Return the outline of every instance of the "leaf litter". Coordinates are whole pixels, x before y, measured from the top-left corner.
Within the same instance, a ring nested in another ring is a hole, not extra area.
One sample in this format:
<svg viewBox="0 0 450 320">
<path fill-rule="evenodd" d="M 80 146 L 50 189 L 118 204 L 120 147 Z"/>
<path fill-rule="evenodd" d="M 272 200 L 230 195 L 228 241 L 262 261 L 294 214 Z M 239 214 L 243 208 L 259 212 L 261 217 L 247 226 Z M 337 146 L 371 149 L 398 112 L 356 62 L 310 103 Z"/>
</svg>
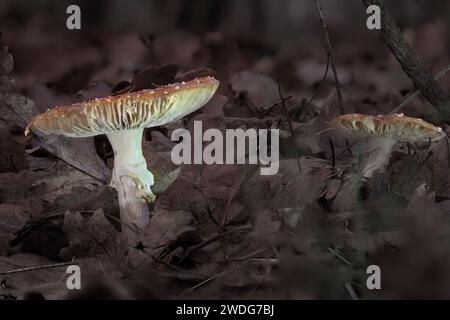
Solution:
<svg viewBox="0 0 450 320">
<path fill-rule="evenodd" d="M 329 132 L 318 134 L 339 111 L 338 102 L 330 75 L 323 77 L 327 62 L 316 58 L 325 53 L 312 46 L 309 50 L 318 51 L 309 58 L 300 58 L 296 50 L 273 56 L 250 55 L 225 36 L 201 36 L 178 31 L 154 37 L 152 49 L 133 34 L 125 33 L 94 46 L 79 40 L 86 49 L 85 54 L 74 56 L 77 72 L 82 74 L 73 83 L 73 71 L 62 62 L 71 45 L 60 48 L 40 65 L 20 65 L 16 76 L 22 90 L 12 81 L 13 57 L 4 45 L 0 49 L 0 271 L 74 261 L 80 265 L 89 282 L 81 294 L 70 293 L 65 286 L 64 268 L 46 269 L 1 276 L 0 299 L 25 299 L 38 296 L 48 299 L 119 298 L 269 298 L 309 299 L 316 298 L 373 298 L 450 297 L 448 269 L 450 263 L 448 215 L 449 187 L 447 158 L 442 146 L 418 147 L 412 155 L 404 145 L 396 146 L 387 168 L 366 185 L 360 181 L 367 143 L 350 141 L 350 151 L 344 140 Z M 31 117 L 56 101 L 66 102 L 152 88 L 213 73 L 223 82 L 218 93 L 207 106 L 182 120 L 162 128 L 146 129 L 142 147 L 149 167 L 155 173 L 157 198 L 148 227 L 137 233 L 135 243 L 126 242 L 120 230 L 127 227 L 118 220 L 117 195 L 107 187 L 113 155 L 107 141 L 101 138 L 74 139 L 44 136 L 22 137 L 23 129 Z M 176 142 L 170 140 L 171 132 L 179 127 L 192 131 L 194 120 L 201 120 L 205 128 L 280 129 L 280 171 L 274 176 L 260 176 L 258 165 L 173 165 L 169 153 Z M 389 66 L 382 70 L 358 60 L 338 70 L 346 97 L 348 112 L 386 113 L 384 104 L 395 105 L 392 90 L 409 85 L 384 54 L 378 54 L 377 63 Z M 385 286 L 382 292 L 370 292 L 365 286 L 365 267 L 376 263 L 382 267 Z M 434 113 L 429 107 L 416 101 L 407 107 L 415 115 L 426 117 Z M 32 85 L 29 74 L 41 74 L 39 81 L 53 83 L 47 88 Z M 34 51 L 44 56 L 49 43 L 42 34 L 42 42 Z M 425 29 L 416 38 L 421 42 L 429 31 Z M 286 100 L 280 98 L 279 85 L 285 92 Z M 290 73 L 283 72 L 287 66 L 295 66 Z M 370 67 L 370 72 L 361 77 L 362 71 Z M 102 61 L 102 54 L 107 55 L 108 64 Z M 337 59 L 345 58 L 346 52 L 342 51 Z M 314 92 L 321 81 L 321 91 Z"/>
</svg>

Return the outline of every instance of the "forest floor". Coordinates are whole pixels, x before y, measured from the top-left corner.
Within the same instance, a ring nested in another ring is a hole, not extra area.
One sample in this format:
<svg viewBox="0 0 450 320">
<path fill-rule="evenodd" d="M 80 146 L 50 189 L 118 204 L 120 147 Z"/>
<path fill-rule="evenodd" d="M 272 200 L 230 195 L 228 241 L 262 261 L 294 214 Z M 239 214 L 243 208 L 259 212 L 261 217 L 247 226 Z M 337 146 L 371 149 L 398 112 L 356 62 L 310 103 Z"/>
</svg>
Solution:
<svg viewBox="0 0 450 320">
<path fill-rule="evenodd" d="M 3 36 L 0 59 L 0 299 L 27 298 L 34 292 L 48 299 L 73 298 L 274 298 L 285 299 L 450 298 L 450 176 L 446 141 L 415 146 L 415 152 L 410 152 L 405 144 L 397 144 L 386 167 L 365 184 L 361 183 L 362 169 L 367 159 L 367 141 L 348 141 L 332 132 L 318 133 L 328 127 L 328 122 L 340 114 L 332 72 L 327 66 L 327 52 L 321 29 L 316 33 L 320 41 L 303 46 L 288 45 L 275 49 L 250 38 L 229 37 L 219 33 L 198 35 L 177 31 L 151 37 L 131 33 L 79 36 L 76 41 L 65 41 L 65 32 L 40 29 L 32 25 Z M 33 115 L 55 106 L 107 95 L 116 90 L 126 88 L 133 79 L 148 88 L 203 75 L 213 75 L 221 81 L 220 89 L 206 106 L 176 123 L 160 128 L 146 129 L 143 141 L 144 154 L 158 181 L 170 174 L 170 184 L 162 187 L 152 208 L 150 223 L 134 243 L 125 242 L 120 229 L 117 195 L 107 184 L 113 161 L 112 149 L 104 136 L 85 139 L 54 137 L 23 136 L 24 128 Z M 388 114 L 413 90 L 413 85 L 381 41 L 370 43 L 358 40 L 353 42 L 335 41 L 333 52 L 344 100 L 344 113 Z M 169 139 L 173 130 L 184 127 L 192 130 L 194 120 L 201 120 L 204 128 L 280 129 L 280 169 L 277 175 L 262 176 L 257 165 L 182 165 L 178 171 L 169 155 L 175 143 Z M 426 65 L 435 74 L 449 62 L 444 44 L 448 33 L 438 21 L 404 33 Z M 82 290 L 67 290 L 65 266 L 5 274 L 1 272 L 72 261 L 82 269 Z M 446 127 L 429 104 L 421 96 L 406 105 L 401 112 Z M 382 290 L 368 290 L 366 283 L 368 265 L 379 265 L 382 272 Z M 440 83 L 448 93 L 450 81 L 444 79 Z"/>
</svg>

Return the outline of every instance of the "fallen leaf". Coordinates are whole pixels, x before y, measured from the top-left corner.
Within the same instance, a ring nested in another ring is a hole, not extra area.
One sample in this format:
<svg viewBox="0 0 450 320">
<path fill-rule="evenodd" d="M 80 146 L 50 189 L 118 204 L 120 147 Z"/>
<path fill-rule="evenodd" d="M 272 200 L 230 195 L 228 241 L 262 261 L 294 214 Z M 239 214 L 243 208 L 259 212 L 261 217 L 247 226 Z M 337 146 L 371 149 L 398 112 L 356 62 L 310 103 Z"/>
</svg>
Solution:
<svg viewBox="0 0 450 320">
<path fill-rule="evenodd" d="M 59 158 L 82 171 L 106 183 L 106 181 L 110 174 L 110 170 L 105 166 L 101 159 L 97 156 L 92 138 L 83 138 L 77 139 L 51 135 L 46 135 L 39 133 L 33 133 L 38 136 L 44 148 Z M 19 94 L 0 94 L 0 119 L 8 123 L 17 123 L 20 127 L 25 128 L 33 116 L 39 113 L 33 101 Z"/>
<path fill-rule="evenodd" d="M 233 75 L 230 80 L 231 89 L 237 94 L 245 94 L 252 105 L 258 110 L 266 109 L 279 102 L 280 100 L 277 83 L 271 78 L 267 76 L 254 73 L 247 71 L 243 71 Z"/>
</svg>

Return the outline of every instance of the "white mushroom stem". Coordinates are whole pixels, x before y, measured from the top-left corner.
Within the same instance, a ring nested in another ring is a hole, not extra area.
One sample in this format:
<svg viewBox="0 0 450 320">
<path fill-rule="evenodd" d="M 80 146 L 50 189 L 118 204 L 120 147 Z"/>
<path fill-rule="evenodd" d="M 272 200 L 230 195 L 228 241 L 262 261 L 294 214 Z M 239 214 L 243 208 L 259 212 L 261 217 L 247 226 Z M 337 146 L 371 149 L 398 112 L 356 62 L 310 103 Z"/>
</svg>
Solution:
<svg viewBox="0 0 450 320">
<path fill-rule="evenodd" d="M 149 215 L 148 202 L 153 202 L 155 197 L 150 189 L 154 182 L 153 175 L 147 168 L 147 164 L 142 152 L 142 141 L 143 129 L 134 129 L 114 132 L 107 134 L 109 140 L 114 151 L 114 166 L 110 186 L 116 189 L 118 196 L 121 220 L 127 223 L 141 228 L 148 224 L 149 220 Z"/>
<path fill-rule="evenodd" d="M 386 165 L 389 161 L 391 152 L 397 140 L 381 137 L 371 137 L 368 142 L 369 152 L 370 152 L 369 156 L 368 161 L 363 170 L 363 177 L 367 179 L 371 178 L 375 172 Z"/>
</svg>

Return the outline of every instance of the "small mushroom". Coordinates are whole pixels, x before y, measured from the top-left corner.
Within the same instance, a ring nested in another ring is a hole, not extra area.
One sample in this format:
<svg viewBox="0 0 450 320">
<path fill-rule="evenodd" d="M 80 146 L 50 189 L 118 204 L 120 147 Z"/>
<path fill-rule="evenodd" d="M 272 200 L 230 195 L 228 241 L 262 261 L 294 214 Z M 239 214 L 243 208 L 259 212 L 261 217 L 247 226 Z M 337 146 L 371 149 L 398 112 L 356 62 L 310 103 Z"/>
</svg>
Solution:
<svg viewBox="0 0 450 320">
<path fill-rule="evenodd" d="M 144 128 L 164 125 L 177 120 L 195 111 L 207 103 L 216 91 L 219 81 L 211 77 L 202 77 L 187 82 L 177 83 L 162 87 L 92 100 L 63 107 L 56 107 L 34 117 L 25 130 L 25 136 L 32 130 L 38 130 L 46 134 L 57 134 L 76 138 L 106 134 L 114 151 L 114 165 L 110 185 L 118 192 L 121 220 L 125 222 L 142 228 L 149 222 L 148 202 L 154 201 L 155 197 L 151 189 L 154 182 L 153 175 L 147 168 L 147 164 L 142 152 L 142 137 Z"/>
<path fill-rule="evenodd" d="M 368 138 L 369 150 L 374 151 L 374 155 L 369 158 L 368 162 L 363 170 L 363 177 L 368 179 L 373 176 L 374 172 L 381 168 L 388 162 L 391 151 L 396 142 L 403 142 L 436 141 L 440 140 L 446 136 L 445 132 L 439 127 L 433 125 L 421 119 L 409 117 L 402 114 L 382 115 L 375 116 L 360 114 L 347 114 L 335 118 L 331 123 L 331 127 L 345 136 L 356 138 Z"/>
</svg>

